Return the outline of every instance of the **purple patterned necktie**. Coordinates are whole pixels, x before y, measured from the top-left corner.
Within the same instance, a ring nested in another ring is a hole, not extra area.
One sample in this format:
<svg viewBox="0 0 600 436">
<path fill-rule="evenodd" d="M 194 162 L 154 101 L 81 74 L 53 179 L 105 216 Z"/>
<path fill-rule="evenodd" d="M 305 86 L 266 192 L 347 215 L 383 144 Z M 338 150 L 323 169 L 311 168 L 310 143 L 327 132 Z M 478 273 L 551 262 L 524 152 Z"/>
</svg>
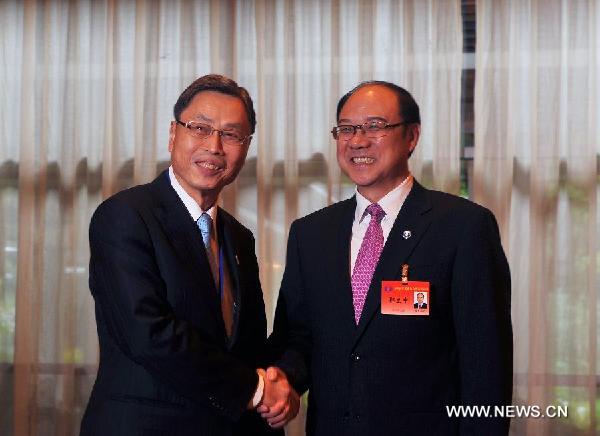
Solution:
<svg viewBox="0 0 600 436">
<path fill-rule="evenodd" d="M 371 215 L 371 219 L 360 247 L 355 264 L 351 280 L 355 318 L 356 325 L 358 325 L 361 314 L 374 272 L 380 256 L 384 243 L 383 231 L 381 225 L 381 221 L 385 215 L 385 211 L 376 202 L 367 207 L 366 212 Z"/>
</svg>

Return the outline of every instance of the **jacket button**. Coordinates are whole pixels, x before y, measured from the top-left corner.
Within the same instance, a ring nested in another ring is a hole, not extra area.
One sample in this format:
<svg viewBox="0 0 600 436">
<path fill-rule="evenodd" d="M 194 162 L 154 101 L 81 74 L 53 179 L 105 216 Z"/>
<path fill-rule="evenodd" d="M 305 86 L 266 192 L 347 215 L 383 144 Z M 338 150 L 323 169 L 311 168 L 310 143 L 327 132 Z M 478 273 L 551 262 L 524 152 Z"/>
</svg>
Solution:
<svg viewBox="0 0 600 436">
<path fill-rule="evenodd" d="M 361 356 L 357 354 L 353 353 L 351 356 L 351 358 L 353 361 L 358 362 L 361 358 Z"/>
</svg>

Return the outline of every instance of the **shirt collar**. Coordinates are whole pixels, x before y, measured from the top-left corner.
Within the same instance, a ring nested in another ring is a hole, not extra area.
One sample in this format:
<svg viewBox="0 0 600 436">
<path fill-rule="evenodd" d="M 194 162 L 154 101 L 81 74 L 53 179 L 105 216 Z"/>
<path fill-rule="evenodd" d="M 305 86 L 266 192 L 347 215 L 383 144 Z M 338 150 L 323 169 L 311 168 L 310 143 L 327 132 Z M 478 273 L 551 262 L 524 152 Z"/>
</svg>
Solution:
<svg viewBox="0 0 600 436">
<path fill-rule="evenodd" d="M 389 192 L 377 202 L 385 212 L 384 219 L 391 217 L 395 220 L 405 199 L 413 186 L 413 177 L 410 173 L 399 185 Z M 355 192 L 357 204 L 355 212 L 355 221 L 361 222 L 367 214 L 366 210 L 368 206 L 372 204 L 371 201 L 364 197 L 356 188 Z"/>
<path fill-rule="evenodd" d="M 172 186 L 177 194 L 184 204 L 191 216 L 194 221 L 198 220 L 202 213 L 207 213 L 211 218 L 214 226 L 216 225 L 217 213 L 217 201 L 211 208 L 206 211 L 203 211 L 198 204 L 183 188 L 180 184 L 175 176 L 174 171 L 172 165 L 169 168 L 169 178 Z"/>
</svg>

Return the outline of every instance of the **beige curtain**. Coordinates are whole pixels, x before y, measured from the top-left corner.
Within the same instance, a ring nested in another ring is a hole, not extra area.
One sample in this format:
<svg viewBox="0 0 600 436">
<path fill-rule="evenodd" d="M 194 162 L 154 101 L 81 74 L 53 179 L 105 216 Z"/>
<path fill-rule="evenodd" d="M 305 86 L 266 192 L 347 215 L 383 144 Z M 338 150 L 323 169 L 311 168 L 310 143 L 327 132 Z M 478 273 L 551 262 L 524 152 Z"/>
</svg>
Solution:
<svg viewBox="0 0 600 436">
<path fill-rule="evenodd" d="M 568 418 L 513 420 L 512 433 L 522 435 L 598 434 L 600 406 L 598 387 L 600 370 L 598 334 L 599 330 L 600 224 L 598 207 L 600 196 L 600 2 L 557 0 L 489 1 L 477 1 L 477 45 L 476 58 L 474 199 L 489 206 L 498 218 L 511 267 L 513 283 L 513 320 L 515 336 L 515 404 L 547 406 L 555 404 L 568 406 Z"/>
<path fill-rule="evenodd" d="M 95 376 L 98 354 L 93 307 L 87 284 L 88 243 L 87 228 L 92 212 L 102 199 L 124 187 L 148 181 L 168 165 L 167 136 L 172 107 L 178 95 L 195 77 L 211 72 L 229 75 L 249 90 L 256 103 L 259 125 L 243 172 L 221 197 L 222 204 L 255 232 L 268 315 L 271 320 L 283 269 L 287 231 L 292 220 L 352 194 L 353 186 L 339 174 L 329 130 L 334 124 L 336 99 L 363 79 L 393 80 L 410 90 L 422 107 L 424 136 L 411 162 L 413 172 L 425 184 L 454 192 L 459 190 L 460 93 L 462 60 L 462 27 L 459 0 L 361 1 L 214 1 L 114 1 L 6 1 L 0 2 L 0 256 L 0 435 L 75 435 Z M 288 428 L 288 434 L 303 434 L 303 415 Z"/>
</svg>

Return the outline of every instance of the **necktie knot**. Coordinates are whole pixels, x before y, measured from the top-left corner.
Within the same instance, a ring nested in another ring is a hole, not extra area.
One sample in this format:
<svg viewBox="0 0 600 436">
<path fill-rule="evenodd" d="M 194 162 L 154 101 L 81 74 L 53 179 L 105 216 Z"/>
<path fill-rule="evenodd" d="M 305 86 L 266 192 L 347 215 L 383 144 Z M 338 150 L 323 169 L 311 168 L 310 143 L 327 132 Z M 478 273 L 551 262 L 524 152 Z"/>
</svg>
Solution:
<svg viewBox="0 0 600 436">
<path fill-rule="evenodd" d="M 210 237 L 212 230 L 212 219 L 208 213 L 204 213 L 198 218 L 197 224 L 201 232 L 203 242 L 206 248 L 209 248 L 210 244 Z"/>
<path fill-rule="evenodd" d="M 385 212 L 378 203 L 373 203 L 367 207 L 366 212 L 379 223 L 383 218 L 385 216 Z"/>
</svg>

